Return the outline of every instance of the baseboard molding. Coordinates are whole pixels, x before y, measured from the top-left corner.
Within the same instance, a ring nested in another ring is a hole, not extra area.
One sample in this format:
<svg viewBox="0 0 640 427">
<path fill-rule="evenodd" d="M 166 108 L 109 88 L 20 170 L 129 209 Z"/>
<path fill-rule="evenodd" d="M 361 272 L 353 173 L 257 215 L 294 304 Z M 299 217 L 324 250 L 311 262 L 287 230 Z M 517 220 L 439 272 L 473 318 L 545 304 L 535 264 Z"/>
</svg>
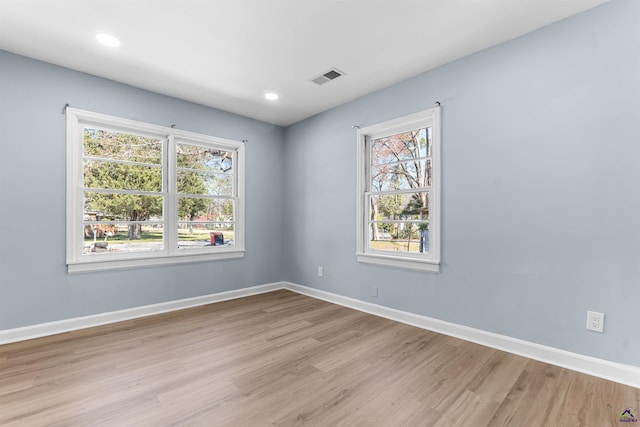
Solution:
<svg viewBox="0 0 640 427">
<path fill-rule="evenodd" d="M 172 301 L 138 307 L 82 317 L 68 319 L 6 330 L 0 330 L 0 345 L 68 332 L 123 321 L 190 308 L 203 305 L 235 299 L 258 294 L 275 291 L 284 287 L 282 282 L 258 286 Z"/>
<path fill-rule="evenodd" d="M 403 323 L 450 336 L 572 370 L 634 387 L 640 388 L 640 367 L 631 366 L 579 354 L 440 320 L 379 305 L 288 282 L 277 282 L 263 285 L 139 307 L 6 330 L 0 330 L 0 345 L 129 320 L 219 302 L 285 289 L 304 295 Z"/>
<path fill-rule="evenodd" d="M 554 365 L 634 387 L 640 388 L 640 367 L 631 366 L 579 354 L 514 338 L 411 313 L 390 308 L 292 283 L 284 282 L 284 288 L 297 293 L 403 323 L 450 336 Z"/>
</svg>

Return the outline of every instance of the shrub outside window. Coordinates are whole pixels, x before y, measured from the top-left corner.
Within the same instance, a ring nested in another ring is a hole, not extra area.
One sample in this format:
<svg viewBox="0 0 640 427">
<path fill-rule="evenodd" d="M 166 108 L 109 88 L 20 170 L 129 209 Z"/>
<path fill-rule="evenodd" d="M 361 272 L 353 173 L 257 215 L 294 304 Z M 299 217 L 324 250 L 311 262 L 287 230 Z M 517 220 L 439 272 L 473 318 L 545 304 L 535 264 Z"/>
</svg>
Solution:
<svg viewBox="0 0 640 427">
<path fill-rule="evenodd" d="M 74 109 L 67 107 L 67 262 L 69 272 L 74 272 L 242 257 L 244 252 L 243 221 L 243 181 L 244 145 L 240 142 Z"/>
<path fill-rule="evenodd" d="M 359 190 L 357 252 L 358 261 L 431 271 L 439 271 L 440 257 L 440 108 L 431 109 L 364 128 L 358 130 L 358 186 Z"/>
</svg>

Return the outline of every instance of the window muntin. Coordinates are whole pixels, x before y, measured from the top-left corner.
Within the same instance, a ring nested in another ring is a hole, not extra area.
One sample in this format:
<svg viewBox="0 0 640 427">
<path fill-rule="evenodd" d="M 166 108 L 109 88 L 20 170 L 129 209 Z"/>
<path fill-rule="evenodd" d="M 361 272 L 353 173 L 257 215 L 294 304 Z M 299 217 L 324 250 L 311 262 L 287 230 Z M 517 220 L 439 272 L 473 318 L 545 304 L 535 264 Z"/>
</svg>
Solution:
<svg viewBox="0 0 640 427">
<path fill-rule="evenodd" d="M 362 262 L 372 262 L 433 271 L 437 271 L 439 262 L 439 163 L 439 107 L 362 129 L 358 133 L 359 155 L 359 186 L 362 196 L 358 209 L 358 236 L 357 249 L 358 260 Z M 400 264 L 393 260 L 404 260 Z"/>
<path fill-rule="evenodd" d="M 143 262 L 127 263 L 128 259 L 163 258 L 163 262 L 186 262 L 195 255 L 199 260 L 242 256 L 243 246 L 242 230 L 243 226 L 242 198 L 243 182 L 240 172 L 244 161 L 243 143 L 67 108 L 68 144 L 68 177 L 67 218 L 69 232 L 67 239 L 67 262 L 70 272 L 147 264 Z M 110 267 L 90 264 L 114 261 Z"/>
</svg>

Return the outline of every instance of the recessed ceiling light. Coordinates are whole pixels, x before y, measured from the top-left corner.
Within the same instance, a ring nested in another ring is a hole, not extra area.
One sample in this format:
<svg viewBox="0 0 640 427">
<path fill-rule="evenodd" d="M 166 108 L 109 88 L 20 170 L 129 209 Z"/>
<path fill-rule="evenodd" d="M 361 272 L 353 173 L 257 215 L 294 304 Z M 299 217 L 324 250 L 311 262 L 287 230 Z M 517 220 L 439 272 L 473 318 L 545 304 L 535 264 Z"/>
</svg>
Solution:
<svg viewBox="0 0 640 427">
<path fill-rule="evenodd" d="M 120 41 L 115 37 L 111 35 L 104 33 L 100 33 L 96 34 L 96 39 L 101 43 L 108 46 L 112 47 L 116 47 L 120 45 Z"/>
<path fill-rule="evenodd" d="M 271 92 L 270 93 L 266 93 L 265 96 L 266 99 L 269 100 L 273 101 L 278 99 L 279 98 L 278 94 Z"/>
</svg>

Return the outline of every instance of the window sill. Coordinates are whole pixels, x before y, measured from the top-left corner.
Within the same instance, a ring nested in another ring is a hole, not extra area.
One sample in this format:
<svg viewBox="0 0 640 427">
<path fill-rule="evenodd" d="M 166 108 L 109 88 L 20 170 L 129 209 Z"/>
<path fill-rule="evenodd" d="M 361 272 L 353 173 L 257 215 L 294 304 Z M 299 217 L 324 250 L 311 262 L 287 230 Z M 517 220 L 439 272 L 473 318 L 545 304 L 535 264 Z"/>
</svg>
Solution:
<svg viewBox="0 0 640 427">
<path fill-rule="evenodd" d="M 435 261 L 405 257 L 400 257 L 378 254 L 360 253 L 356 253 L 358 262 L 374 264 L 394 267 L 424 271 L 439 273 L 440 271 L 440 263 Z"/>
<path fill-rule="evenodd" d="M 106 260 L 91 260 L 72 263 L 68 263 L 67 270 L 69 274 L 78 273 L 132 268 L 189 263 L 244 258 L 244 250 L 202 254 L 192 254 L 168 256 L 158 256 L 145 258 Z"/>
</svg>

